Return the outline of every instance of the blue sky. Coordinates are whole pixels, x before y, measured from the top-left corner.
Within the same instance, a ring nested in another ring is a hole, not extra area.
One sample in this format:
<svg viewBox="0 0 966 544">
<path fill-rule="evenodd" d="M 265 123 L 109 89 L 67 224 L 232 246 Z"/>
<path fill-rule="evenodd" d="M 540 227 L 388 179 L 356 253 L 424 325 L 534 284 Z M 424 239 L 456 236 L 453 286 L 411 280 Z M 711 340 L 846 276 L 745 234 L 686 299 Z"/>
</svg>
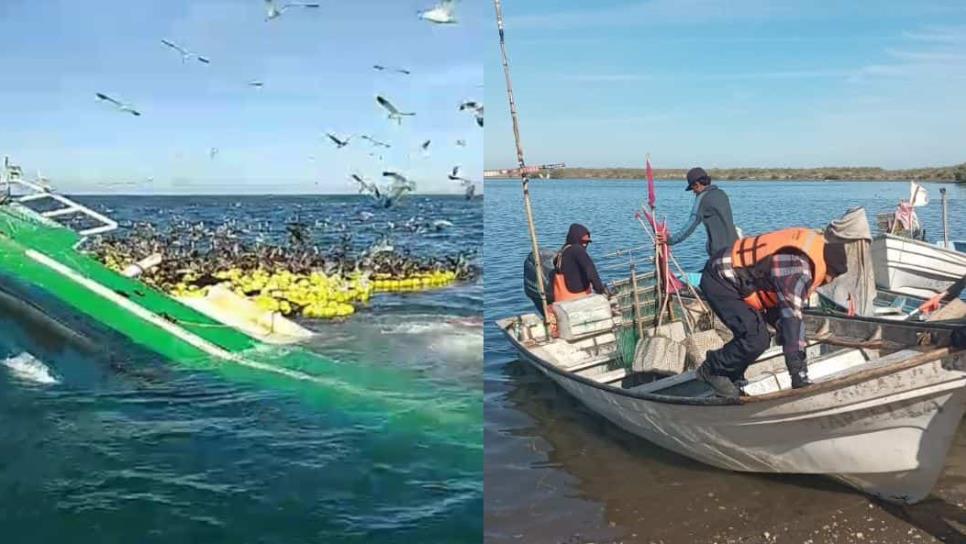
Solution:
<svg viewBox="0 0 966 544">
<path fill-rule="evenodd" d="M 647 151 L 656 167 L 827 166 L 869 165 L 895 168 L 966 163 L 966 3 L 961 0 L 909 2 L 882 1 L 664 0 L 635 1 L 511 0 L 503 3 L 508 49 L 527 163 L 565 162 L 574 166 L 641 166 Z M 485 47 L 487 118 L 485 167 L 499 169 L 516 163 L 495 25 Z"/>
<path fill-rule="evenodd" d="M 266 23 L 263 0 L 51 0 L 4 0 L 0 2 L 0 30 L 5 40 L 0 55 L 3 82 L 0 86 L 0 154 L 8 154 L 32 176 L 38 168 L 59 190 L 84 192 L 199 193 L 285 193 L 354 192 L 346 177 L 353 171 L 377 178 L 384 167 L 404 172 L 417 181 L 419 192 L 462 192 L 446 175 L 453 165 L 461 164 L 467 177 L 481 178 L 483 135 L 470 114 L 457 111 L 462 99 L 482 99 L 483 22 L 493 18 L 484 1 L 466 0 L 459 5 L 460 24 L 436 26 L 416 18 L 417 11 L 431 6 L 435 0 L 391 0 L 349 1 L 320 0 L 320 10 L 288 10 L 278 19 Z M 338 152 L 322 135 L 330 130 L 342 135 L 366 132 L 393 145 L 381 161 L 367 155 L 371 145 L 359 139 Z M 382 93 L 402 110 L 417 112 L 399 127 L 389 122 L 374 100 Z M 183 64 L 178 54 L 160 43 L 165 38 L 212 59 L 209 66 L 191 60 Z M 97 91 L 134 105 L 143 115 L 137 118 L 114 110 L 94 98 Z M 375 63 L 409 68 L 412 76 L 376 72 L 370 67 Z M 432 140 L 427 158 L 416 150 L 425 139 Z M 252 79 L 265 82 L 262 90 L 246 86 Z M 220 150 L 213 160 L 208 155 L 212 146 Z M 466 148 L 454 143 L 465 138 Z"/>
</svg>

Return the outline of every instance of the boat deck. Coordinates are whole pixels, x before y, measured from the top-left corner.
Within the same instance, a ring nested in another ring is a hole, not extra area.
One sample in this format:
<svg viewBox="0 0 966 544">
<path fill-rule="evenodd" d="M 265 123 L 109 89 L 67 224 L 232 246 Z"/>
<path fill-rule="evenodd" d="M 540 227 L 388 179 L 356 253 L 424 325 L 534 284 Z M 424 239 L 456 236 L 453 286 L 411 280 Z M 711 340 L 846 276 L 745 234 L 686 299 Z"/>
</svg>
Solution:
<svg viewBox="0 0 966 544">
<path fill-rule="evenodd" d="M 713 398 L 711 387 L 695 379 L 693 370 L 671 375 L 653 372 L 638 372 L 630 369 L 622 361 L 617 347 L 618 339 L 614 332 L 604 332 L 575 339 L 570 341 L 558 338 L 547 343 L 540 318 L 535 314 L 527 314 L 517 318 L 501 320 L 499 324 L 508 333 L 521 325 L 526 328 L 524 346 L 533 356 L 563 372 L 604 385 L 640 394 L 652 394 L 667 397 L 696 398 Z M 885 341 L 874 339 L 842 341 L 831 337 L 821 317 L 810 316 L 809 338 L 806 349 L 810 377 L 815 384 L 821 384 L 862 372 L 887 367 L 901 361 L 923 354 L 923 350 L 915 346 L 918 330 L 910 324 L 896 325 L 900 341 Z M 790 378 L 787 372 L 781 347 L 774 343 L 746 371 L 747 385 L 743 390 L 748 398 L 791 390 Z M 858 331 L 870 328 L 856 321 L 853 327 Z"/>
</svg>

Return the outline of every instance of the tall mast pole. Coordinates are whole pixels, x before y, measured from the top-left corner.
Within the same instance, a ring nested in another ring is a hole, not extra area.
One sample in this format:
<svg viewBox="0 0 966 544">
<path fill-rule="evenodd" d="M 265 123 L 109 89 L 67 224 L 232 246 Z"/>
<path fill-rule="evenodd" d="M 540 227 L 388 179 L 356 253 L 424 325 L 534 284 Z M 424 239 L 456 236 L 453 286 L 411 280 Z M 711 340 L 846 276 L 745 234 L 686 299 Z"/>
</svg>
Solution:
<svg viewBox="0 0 966 544">
<path fill-rule="evenodd" d="M 949 243 L 948 215 L 947 210 L 947 195 L 946 188 L 940 188 L 941 198 L 941 214 L 943 233 L 943 238 L 944 248 L 949 249 L 953 249 Z"/>
<path fill-rule="evenodd" d="M 523 192 L 525 209 L 534 260 L 536 266 L 537 284 L 541 299 L 545 327 L 548 327 L 548 311 L 543 269 L 539 251 L 539 246 L 532 211 L 529 189 L 529 173 L 526 168 L 520 134 L 518 117 L 513 92 L 509 66 L 506 51 L 501 0 L 494 0 L 499 36 L 502 61 L 511 116 L 517 156 L 518 165 L 521 171 Z"/>
</svg>

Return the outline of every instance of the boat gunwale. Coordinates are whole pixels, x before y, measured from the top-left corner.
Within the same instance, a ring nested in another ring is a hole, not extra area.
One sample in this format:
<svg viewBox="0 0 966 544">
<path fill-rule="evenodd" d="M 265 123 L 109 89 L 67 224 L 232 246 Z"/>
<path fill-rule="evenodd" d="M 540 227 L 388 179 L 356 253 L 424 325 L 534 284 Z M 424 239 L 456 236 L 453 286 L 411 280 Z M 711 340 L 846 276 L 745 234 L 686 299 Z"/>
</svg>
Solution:
<svg viewBox="0 0 966 544">
<path fill-rule="evenodd" d="M 937 250 L 942 253 L 947 253 L 960 259 L 966 258 L 966 253 L 957 250 L 935 245 L 924 241 L 895 235 L 887 233 L 880 233 L 873 236 L 872 240 L 872 244 L 878 241 L 884 243 L 889 240 L 892 240 L 905 243 L 910 243 L 917 246 L 933 250 Z"/>
<path fill-rule="evenodd" d="M 757 396 L 744 396 L 734 399 L 714 396 L 710 397 L 686 397 L 635 391 L 602 383 L 587 377 L 564 370 L 539 356 L 532 351 L 509 332 L 509 326 L 515 322 L 513 317 L 494 320 L 494 322 L 517 350 L 523 352 L 526 358 L 535 363 L 541 368 L 582 384 L 614 394 L 626 397 L 665 404 L 700 406 L 742 406 L 771 401 L 806 397 L 853 385 L 862 381 L 866 381 L 934 362 L 950 355 L 962 354 L 966 349 L 936 346 L 932 349 L 905 361 L 899 362 L 882 367 L 865 370 L 823 382 L 804 388 L 782 390 Z M 907 326 L 913 323 L 899 323 L 873 318 L 855 317 L 849 319 L 872 324 Z M 948 324 L 938 323 L 930 326 L 917 328 L 951 330 L 959 328 Z M 834 316 L 821 315 L 815 317 L 842 320 Z"/>
</svg>

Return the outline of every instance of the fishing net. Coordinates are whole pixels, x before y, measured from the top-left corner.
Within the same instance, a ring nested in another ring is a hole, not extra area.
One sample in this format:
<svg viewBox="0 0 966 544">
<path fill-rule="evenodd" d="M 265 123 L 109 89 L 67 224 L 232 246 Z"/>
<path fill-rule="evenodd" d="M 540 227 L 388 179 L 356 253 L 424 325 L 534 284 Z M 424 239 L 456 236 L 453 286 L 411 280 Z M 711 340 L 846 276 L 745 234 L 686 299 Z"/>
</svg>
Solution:
<svg viewBox="0 0 966 544">
<path fill-rule="evenodd" d="M 631 280 L 627 279 L 615 282 L 612 287 L 616 303 L 614 307 L 618 316 L 619 327 L 616 333 L 617 341 L 616 353 L 622 366 L 628 369 L 632 368 L 635 356 L 635 351 L 640 338 L 635 321 L 638 316 L 634 308 L 635 302 L 634 293 Z M 641 276 L 638 285 L 638 310 L 641 314 L 647 311 L 646 303 L 650 303 L 650 313 L 653 313 L 653 283 L 650 289 L 652 294 L 649 301 L 643 293 L 646 287 L 641 285 L 647 282 L 647 276 Z"/>
<path fill-rule="evenodd" d="M 639 338 L 635 327 L 620 327 L 617 333 L 617 346 L 616 350 L 619 362 L 624 367 L 630 369 L 633 364 L 635 356 L 635 352 Z"/>
</svg>

